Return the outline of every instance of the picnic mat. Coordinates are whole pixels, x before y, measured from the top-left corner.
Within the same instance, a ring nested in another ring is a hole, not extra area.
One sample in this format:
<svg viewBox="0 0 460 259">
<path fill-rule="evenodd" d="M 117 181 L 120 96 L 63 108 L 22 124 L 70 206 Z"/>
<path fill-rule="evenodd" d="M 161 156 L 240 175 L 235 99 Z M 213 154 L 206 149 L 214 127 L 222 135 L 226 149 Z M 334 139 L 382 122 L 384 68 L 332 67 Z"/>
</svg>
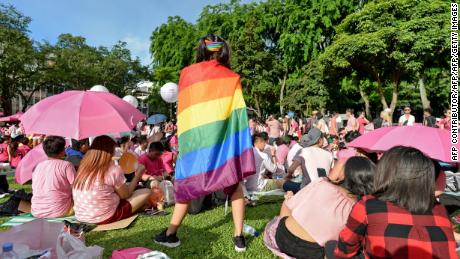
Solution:
<svg viewBox="0 0 460 259">
<path fill-rule="evenodd" d="M 104 231 L 120 229 L 126 228 L 136 219 L 138 215 L 137 214 L 133 216 L 126 219 L 115 222 L 108 224 L 98 226 L 91 231 Z M 1 225 L 1 227 L 12 227 L 24 224 L 25 223 L 30 222 L 36 219 L 32 214 L 28 213 L 26 214 L 22 214 L 18 216 L 13 217 L 7 222 Z M 73 223 L 77 222 L 75 216 L 68 216 L 70 217 L 53 218 L 45 219 L 49 222 L 56 222 L 60 223 L 66 220 Z"/>
<path fill-rule="evenodd" d="M 38 219 L 34 217 L 29 213 L 25 213 L 27 214 L 23 214 L 16 216 L 12 217 L 10 220 L 2 224 L 1 227 L 12 227 L 24 224 L 25 223 Z M 68 216 L 70 217 L 53 218 L 45 219 L 49 222 L 56 222 L 60 223 L 66 220 L 70 222 L 77 222 L 75 216 Z"/>
</svg>

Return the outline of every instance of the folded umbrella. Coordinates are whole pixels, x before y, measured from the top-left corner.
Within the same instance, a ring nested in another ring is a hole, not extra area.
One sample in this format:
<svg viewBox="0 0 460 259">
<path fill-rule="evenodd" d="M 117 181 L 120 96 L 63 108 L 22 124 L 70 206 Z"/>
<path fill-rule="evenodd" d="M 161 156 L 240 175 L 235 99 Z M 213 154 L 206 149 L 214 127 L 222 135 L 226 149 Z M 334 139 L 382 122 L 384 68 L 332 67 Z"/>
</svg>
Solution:
<svg viewBox="0 0 460 259">
<path fill-rule="evenodd" d="M 54 135 L 76 139 L 78 140 L 94 136 L 119 132 L 127 132 L 132 130 L 138 122 L 145 118 L 143 114 L 131 105 L 115 95 L 105 92 L 81 91 L 66 91 L 66 92 L 46 98 L 33 106 L 23 115 L 21 119 L 24 129 L 27 134 L 38 133 L 36 134 Z"/>
<path fill-rule="evenodd" d="M 22 158 L 17 167 L 15 171 L 15 178 L 17 183 L 22 184 L 23 184 L 31 180 L 33 171 L 37 165 L 41 162 L 46 160 L 48 158 L 43 149 L 42 143 L 31 150 Z"/>
<path fill-rule="evenodd" d="M 362 149 L 369 152 L 384 152 L 396 146 L 403 146 L 415 148 L 423 152 L 428 156 L 433 159 L 446 162 L 452 162 L 450 152 L 452 145 L 450 139 L 450 132 L 446 130 L 435 128 L 418 125 L 414 126 L 401 126 L 385 127 L 377 129 L 359 137 L 347 145 L 348 146 Z"/>
<path fill-rule="evenodd" d="M 147 124 L 153 125 L 161 123 L 167 120 L 167 117 L 163 114 L 153 114 L 155 115 L 151 115 L 147 120 Z"/>
</svg>

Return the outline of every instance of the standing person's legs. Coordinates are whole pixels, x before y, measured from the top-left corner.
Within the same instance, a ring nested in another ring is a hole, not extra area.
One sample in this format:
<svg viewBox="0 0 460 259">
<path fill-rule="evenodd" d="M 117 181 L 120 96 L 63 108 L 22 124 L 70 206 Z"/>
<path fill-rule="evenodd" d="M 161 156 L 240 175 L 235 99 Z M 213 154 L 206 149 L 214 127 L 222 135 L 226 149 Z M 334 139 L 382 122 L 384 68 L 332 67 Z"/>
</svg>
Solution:
<svg viewBox="0 0 460 259">
<path fill-rule="evenodd" d="M 241 184 L 238 184 L 238 186 L 234 193 L 233 193 L 231 197 L 232 205 L 232 213 L 234 225 L 234 236 L 238 236 L 242 235 L 243 229 L 244 220 L 245 208 L 245 203 L 243 189 Z"/>
<path fill-rule="evenodd" d="M 188 209 L 190 202 L 186 202 L 188 203 L 176 203 L 174 207 L 173 214 L 169 225 L 166 234 L 167 235 L 175 234 L 180 226 L 183 220 L 187 214 L 188 213 Z"/>
</svg>

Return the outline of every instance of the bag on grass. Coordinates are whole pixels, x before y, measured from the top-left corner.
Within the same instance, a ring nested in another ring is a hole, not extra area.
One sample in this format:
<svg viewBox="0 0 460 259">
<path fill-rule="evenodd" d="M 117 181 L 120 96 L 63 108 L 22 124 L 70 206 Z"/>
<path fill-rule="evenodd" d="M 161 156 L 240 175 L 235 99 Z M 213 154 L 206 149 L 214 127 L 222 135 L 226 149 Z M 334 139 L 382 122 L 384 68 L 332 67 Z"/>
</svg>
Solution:
<svg viewBox="0 0 460 259">
<path fill-rule="evenodd" d="M 79 239 L 68 232 L 61 232 L 58 238 L 56 246 L 56 251 L 58 258 L 75 259 L 102 259 L 103 253 L 103 248 L 98 246 L 86 247 L 84 243 Z"/>
<path fill-rule="evenodd" d="M 129 248 L 120 250 L 116 250 L 112 252 L 112 254 L 111 259 L 135 259 L 144 254 L 151 252 L 152 250 L 142 247 L 131 247 L 133 248 Z"/>
</svg>

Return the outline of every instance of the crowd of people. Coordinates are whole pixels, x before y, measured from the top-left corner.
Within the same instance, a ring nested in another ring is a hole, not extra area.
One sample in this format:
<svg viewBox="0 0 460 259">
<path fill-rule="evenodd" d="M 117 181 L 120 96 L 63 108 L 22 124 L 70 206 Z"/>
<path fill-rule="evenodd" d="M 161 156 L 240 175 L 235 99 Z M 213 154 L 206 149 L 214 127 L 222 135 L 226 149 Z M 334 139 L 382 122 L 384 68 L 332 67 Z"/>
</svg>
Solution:
<svg viewBox="0 0 460 259">
<path fill-rule="evenodd" d="M 447 211 L 441 203 L 447 183 L 446 171 L 457 173 L 459 168 L 432 160 L 419 150 L 408 147 L 395 147 L 383 153 L 370 153 L 347 145 L 356 138 L 378 128 L 396 125 L 409 127 L 417 124 L 408 105 L 397 122 L 393 123 L 391 111 L 385 110 L 373 121 L 368 120 L 365 112 L 355 112 L 347 108 L 345 117 L 336 112 L 326 116 L 315 110 L 309 119 L 301 119 L 291 116 L 246 119 L 240 124 L 248 126 L 252 140 L 252 151 L 248 136 L 241 136 L 247 143 L 251 160 L 237 160 L 255 164 L 255 173 L 239 182 L 228 184 L 223 192 L 231 199 L 235 232 L 234 237 L 235 249 L 240 252 L 246 250 L 243 227 L 245 205 L 253 204 L 254 193 L 283 190 L 286 195 L 279 214 L 266 226 L 264 240 L 267 247 L 276 255 L 289 258 L 455 258 L 458 235 L 454 231 Z M 148 126 L 143 120 L 132 131 L 115 136 L 102 135 L 91 139 L 69 140 L 59 136 L 24 135 L 21 125 L 16 123 L 2 128 L 0 146 L 0 163 L 9 163 L 13 169 L 29 151 L 40 144 L 47 158 L 35 166 L 32 176 L 31 214 L 38 218 L 52 218 L 73 215 L 82 223 L 107 224 L 127 218 L 138 212 L 144 212 L 148 215 L 165 215 L 164 206 L 168 184 L 175 181 L 175 169 L 179 156 L 177 126 L 172 120 Z M 209 35 L 200 40 L 197 62 L 205 62 L 229 77 L 229 48 L 221 37 Z M 190 201 L 176 203 L 170 226 L 153 239 L 156 243 L 172 247 L 181 245 L 176 233 L 189 208 Z M 425 109 L 422 125 L 449 130 L 451 123 L 450 110 L 446 110 L 442 119 L 433 118 L 431 109 Z M 8 192 L 8 183 L 5 176 L 0 176 L 0 192 Z M 130 157 L 135 159 L 137 166 L 129 166 Z M 245 165 L 234 163 L 232 169 L 239 168 Z M 244 107 L 242 96 L 239 108 Z"/>
</svg>

